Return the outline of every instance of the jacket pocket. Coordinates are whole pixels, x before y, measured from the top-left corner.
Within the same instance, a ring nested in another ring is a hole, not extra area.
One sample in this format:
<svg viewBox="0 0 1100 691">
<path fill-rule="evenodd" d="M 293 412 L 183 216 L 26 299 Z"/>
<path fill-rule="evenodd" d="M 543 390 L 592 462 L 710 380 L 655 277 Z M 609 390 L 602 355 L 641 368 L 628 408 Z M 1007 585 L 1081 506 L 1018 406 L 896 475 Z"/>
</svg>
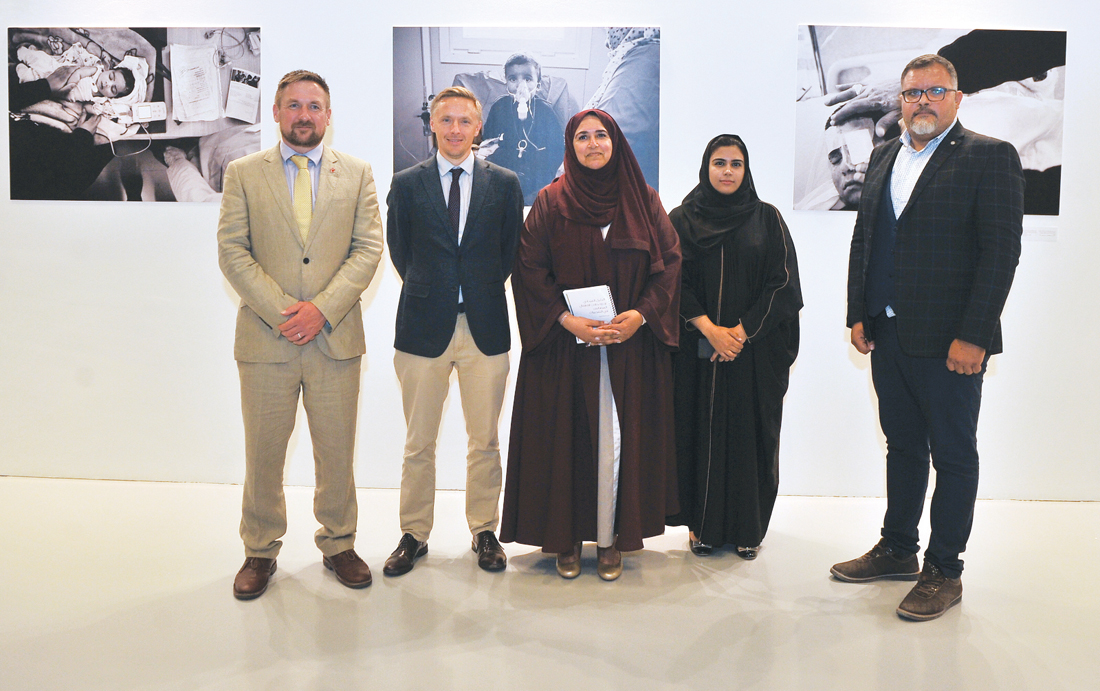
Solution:
<svg viewBox="0 0 1100 691">
<path fill-rule="evenodd" d="M 417 283 L 406 281 L 403 288 L 404 293 L 409 296 L 422 298 L 426 298 L 429 296 L 430 286 L 429 284 Z"/>
</svg>

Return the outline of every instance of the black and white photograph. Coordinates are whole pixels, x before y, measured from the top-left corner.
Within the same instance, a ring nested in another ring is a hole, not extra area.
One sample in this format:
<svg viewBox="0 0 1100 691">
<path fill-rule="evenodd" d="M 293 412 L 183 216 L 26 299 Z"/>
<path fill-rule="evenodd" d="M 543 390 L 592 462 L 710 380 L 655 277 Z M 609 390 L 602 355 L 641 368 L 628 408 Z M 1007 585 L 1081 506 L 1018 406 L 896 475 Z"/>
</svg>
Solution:
<svg viewBox="0 0 1100 691">
<path fill-rule="evenodd" d="M 241 83 L 254 88 L 259 88 L 259 82 L 260 76 L 242 69 L 233 68 L 232 72 L 231 81 Z"/>
<path fill-rule="evenodd" d="M 537 193 L 556 177 L 563 161 L 565 124 L 580 110 L 595 108 L 610 113 L 624 133 L 650 186 L 658 189 L 660 102 L 660 29 L 656 27 L 561 28 L 395 27 L 393 31 L 394 77 L 394 170 L 401 170 L 428 158 L 434 151 L 429 123 L 431 97 L 442 89 L 456 85 L 469 89 L 481 103 L 483 124 L 477 156 L 518 173 L 527 206 L 532 204 Z"/>
<path fill-rule="evenodd" d="M 1025 213 L 1032 215 L 1059 215 L 1066 58 L 1066 31 L 935 29 L 806 25 L 799 27 L 796 97 L 796 148 L 794 174 L 794 210 L 855 210 L 858 206 L 870 154 L 874 146 L 900 135 L 900 73 L 909 60 L 920 54 L 937 54 L 951 61 L 958 73 L 958 89 L 964 96 L 958 112 L 959 121 L 968 129 L 1012 143 L 1019 153 L 1026 177 Z"/>
<path fill-rule="evenodd" d="M 8 28 L 9 86 L 10 197 L 14 200 L 156 201 L 220 201 L 223 173 L 229 161 L 260 149 L 258 100 L 231 98 L 230 84 L 234 73 L 257 94 L 260 71 L 260 29 L 256 27 L 82 28 Z"/>
</svg>

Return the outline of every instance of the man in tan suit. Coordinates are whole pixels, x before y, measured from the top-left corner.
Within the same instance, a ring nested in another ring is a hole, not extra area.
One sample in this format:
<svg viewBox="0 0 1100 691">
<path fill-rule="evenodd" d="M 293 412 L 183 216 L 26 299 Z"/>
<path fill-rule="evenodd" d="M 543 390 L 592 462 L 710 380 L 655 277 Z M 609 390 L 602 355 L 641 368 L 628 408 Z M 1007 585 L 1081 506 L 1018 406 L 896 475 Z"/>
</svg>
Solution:
<svg viewBox="0 0 1100 691">
<path fill-rule="evenodd" d="M 243 600 L 259 597 L 266 590 L 287 525 L 282 483 L 287 444 L 293 430 L 300 389 L 308 419 L 316 464 L 315 516 L 322 527 L 314 535 L 325 565 L 347 587 L 362 588 L 371 584 L 370 570 L 353 550 L 357 519 L 353 458 L 361 359 L 365 346 L 360 297 L 374 275 L 382 250 L 382 232 L 373 176 L 369 164 L 326 147 L 321 141 L 331 115 L 328 86 L 319 75 L 299 70 L 285 75 L 277 87 L 273 114 L 280 127 L 281 144 L 232 162 L 226 170 L 218 233 L 219 265 L 241 300 L 234 348 L 240 375 L 246 449 L 246 468 L 241 529 L 247 559 L 234 581 L 234 596 Z"/>
</svg>

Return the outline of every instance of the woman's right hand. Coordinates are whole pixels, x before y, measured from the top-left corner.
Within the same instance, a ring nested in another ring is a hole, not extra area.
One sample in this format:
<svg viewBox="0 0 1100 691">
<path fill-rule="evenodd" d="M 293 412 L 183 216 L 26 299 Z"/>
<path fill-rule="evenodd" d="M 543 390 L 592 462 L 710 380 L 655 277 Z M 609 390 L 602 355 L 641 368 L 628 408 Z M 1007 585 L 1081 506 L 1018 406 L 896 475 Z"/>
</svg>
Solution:
<svg viewBox="0 0 1100 691">
<path fill-rule="evenodd" d="M 692 322 L 696 327 L 707 339 L 715 351 L 709 360 L 725 362 L 734 360 L 744 347 L 745 338 L 743 328 L 739 325 L 729 328 L 715 325 L 705 314 Z"/>
<path fill-rule="evenodd" d="M 609 344 L 618 332 L 610 328 L 606 322 L 584 318 L 567 314 L 560 320 L 561 326 L 587 344 L 596 346 Z"/>
</svg>

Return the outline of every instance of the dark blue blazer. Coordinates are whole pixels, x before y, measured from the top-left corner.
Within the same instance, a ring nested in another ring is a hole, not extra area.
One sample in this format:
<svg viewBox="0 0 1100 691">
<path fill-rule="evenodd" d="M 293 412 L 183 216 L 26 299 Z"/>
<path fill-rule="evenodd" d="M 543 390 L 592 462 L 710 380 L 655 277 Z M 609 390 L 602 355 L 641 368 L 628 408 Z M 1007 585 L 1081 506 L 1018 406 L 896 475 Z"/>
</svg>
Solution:
<svg viewBox="0 0 1100 691">
<path fill-rule="evenodd" d="M 894 301 L 900 347 L 912 357 L 946 357 L 952 340 L 957 339 L 985 348 L 989 355 L 1002 352 L 1000 318 L 1021 252 L 1024 180 L 1018 153 L 1011 144 L 966 130 L 957 122 L 930 158 L 898 220 L 893 261 Z M 868 330 L 872 326 L 865 307 L 865 288 L 873 238 L 883 193 L 902 142 L 894 138 L 873 150 L 861 198 L 850 252 L 847 321 L 849 327 L 861 321 Z"/>
<path fill-rule="evenodd" d="M 510 330 L 504 284 L 510 274 L 523 221 L 523 193 L 515 173 L 479 159 L 475 161 L 470 203 L 461 246 L 452 230 L 435 156 L 394 175 L 387 199 L 387 241 L 390 257 L 403 281 L 396 321 L 395 349 L 423 357 L 439 357 L 452 339 L 458 312 L 458 294 L 461 287 L 468 324 L 477 347 L 485 355 L 497 355 L 510 350 Z"/>
</svg>

